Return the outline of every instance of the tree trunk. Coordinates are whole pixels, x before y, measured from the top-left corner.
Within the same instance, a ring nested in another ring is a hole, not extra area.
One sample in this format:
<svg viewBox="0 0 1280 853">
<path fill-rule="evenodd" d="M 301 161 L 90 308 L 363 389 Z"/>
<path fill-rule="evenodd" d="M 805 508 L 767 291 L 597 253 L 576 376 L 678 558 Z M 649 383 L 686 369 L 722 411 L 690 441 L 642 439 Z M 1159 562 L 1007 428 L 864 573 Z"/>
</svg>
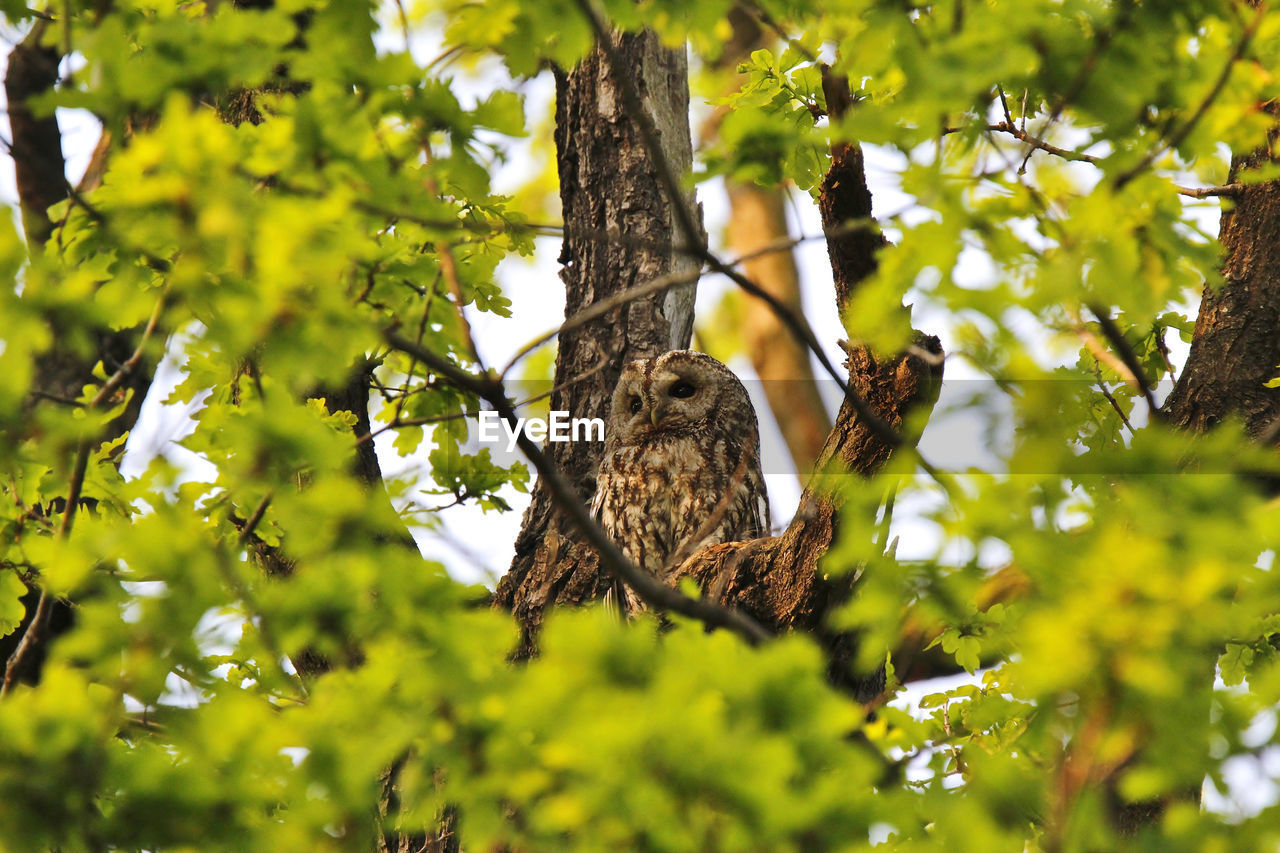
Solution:
<svg viewBox="0 0 1280 853">
<path fill-rule="evenodd" d="M 1242 418 L 1250 435 L 1260 438 L 1280 417 L 1280 390 L 1265 385 L 1280 372 L 1280 180 L 1243 185 L 1233 203 L 1225 202 L 1220 224 L 1223 283 L 1220 288 L 1205 286 L 1188 361 L 1164 409 L 1176 425 L 1198 431 L 1206 430 L 1232 414 Z M 1280 132 L 1273 128 L 1265 145 L 1250 154 L 1233 156 L 1228 183 L 1238 184 L 1243 174 L 1277 162 L 1272 150 Z"/>
<path fill-rule="evenodd" d="M 566 235 L 560 257 L 566 296 L 565 317 L 630 288 L 669 274 L 696 273 L 697 264 L 679 250 L 673 201 L 667 197 L 634 120 L 624 110 L 624 99 L 599 48 L 570 72 L 557 71 L 557 162 Z M 688 347 L 692 329 L 694 281 L 647 298 L 635 300 L 560 337 L 550 409 L 570 411 L 574 417 L 606 417 L 614 385 L 627 361 Z M 525 654 L 529 652 L 544 609 L 555 603 L 580 603 L 603 595 L 606 585 L 593 552 L 581 544 L 575 528 L 556 507 L 544 484 L 538 483 L 517 540 L 511 569 L 498 585 L 495 603 L 516 613 L 526 630 Z M 662 140 L 665 159 L 677 177 L 690 173 L 692 158 L 688 113 L 687 65 L 684 51 L 664 48 L 652 32 L 612 36 Z M 590 441 L 548 444 L 553 461 L 586 502 L 591 499 L 601 446 Z M 692 194 L 674 202 L 694 206 Z"/>
<path fill-rule="evenodd" d="M 618 195 L 662 201 L 647 161 L 625 161 L 635 171 L 619 184 L 618 154 L 639 152 L 628 123 L 615 112 L 621 99 L 607 92 L 607 75 L 598 53 L 561 81 L 557 135 L 567 236 L 564 255 L 568 317 L 590 302 L 645 279 L 633 274 L 634 264 L 614 265 L 637 251 L 631 243 L 584 241 L 578 235 L 584 222 L 608 233 L 620 233 Z M 817 562 L 835 539 L 841 491 L 821 486 L 831 481 L 821 477 L 806 490 L 796 517 L 781 536 L 712 546 L 691 557 L 677 574 L 694 576 L 710 594 L 745 611 L 773 630 L 801 629 L 818 633 L 832 652 L 832 678 L 865 701 L 881 690 L 882 675 L 855 677 L 846 672 L 853 638 L 826 634 L 822 625 L 828 608 L 851 593 L 849 577 L 828 583 L 817 571 Z M 496 603 L 513 610 L 527 629 L 525 654 L 532 652 L 531 636 L 548 604 L 581 602 L 603 594 L 605 585 L 594 553 L 579 541 L 540 488 L 525 519 L 512 569 L 499 585 Z M 560 391 L 551 408 L 571 408 L 578 415 L 603 416 L 623 359 L 662 349 L 666 328 L 655 303 L 637 303 L 613 322 L 585 326 L 562 339 L 557 364 L 557 387 L 595 366 L 601 357 L 609 360 L 610 369 Z M 938 339 L 920 336 L 914 353 L 882 357 L 859 345 L 847 348 L 850 385 L 886 423 L 899 430 L 909 410 L 935 401 L 942 370 Z M 846 401 L 820 455 L 819 470 L 870 476 L 881 468 L 895 450 Z M 833 164 L 823 184 L 821 210 L 827 230 L 870 217 L 871 207 L 859 146 L 841 143 L 833 148 Z M 854 287 L 875 269 L 875 253 L 884 241 L 874 229 L 855 229 L 828 241 L 841 311 Z M 593 490 L 592 471 L 599 449 L 586 444 L 551 446 L 558 462 L 586 500 Z M 850 100 L 847 81 L 833 78 L 828 101 L 846 107 Z M 664 207 L 646 221 L 663 228 L 670 219 Z M 618 143 L 620 117 L 628 142 Z M 621 40 L 630 52 L 636 50 L 637 41 Z M 641 182 L 628 192 L 628 180 Z"/>
</svg>

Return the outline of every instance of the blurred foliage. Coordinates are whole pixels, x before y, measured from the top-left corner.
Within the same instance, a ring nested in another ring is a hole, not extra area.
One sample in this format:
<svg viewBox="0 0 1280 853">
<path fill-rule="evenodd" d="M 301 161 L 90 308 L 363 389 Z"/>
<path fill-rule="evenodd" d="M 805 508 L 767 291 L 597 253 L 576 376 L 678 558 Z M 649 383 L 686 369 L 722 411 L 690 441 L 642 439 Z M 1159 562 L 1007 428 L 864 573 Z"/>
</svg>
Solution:
<svg viewBox="0 0 1280 853">
<path fill-rule="evenodd" d="M 479 405 L 382 341 L 393 328 L 465 368 L 474 368 L 457 309 L 510 313 L 493 273 L 504 256 L 533 252 L 526 214 L 545 210 L 545 162 L 526 193 L 495 194 L 489 181 L 527 122 L 517 83 L 553 63 L 570 66 L 592 43 L 580 6 L 566 0 L 431 0 L 407 6 L 411 27 L 443 27 L 447 49 L 470 60 L 498 56 L 516 80 L 478 98 L 463 96 L 446 63 L 425 65 L 377 31 L 399 13 L 362 1 L 280 0 L 267 12 L 224 3 L 74 0 L 45 7 L 50 43 L 73 45 L 86 64 L 41 103 L 89 109 L 118 135 L 103 186 L 50 211 L 59 228 L 43 251 L 29 252 L 8 220 L 0 224 L 0 529 L 0 631 L 15 631 L 26 583 L 75 602 L 75 627 L 53 645 L 38 688 L 19 686 L 0 701 L 0 850 L 371 850 L 385 769 L 399 767 L 402 827 L 432 825 L 446 806 L 457 807 L 464 850 L 833 850 L 1101 850 L 1118 846 L 1107 802 L 1165 799 L 1222 779 L 1228 763 L 1278 746 L 1280 584 L 1273 569 L 1280 510 L 1263 489 L 1278 467 L 1232 424 L 1201 438 L 1136 418 L 1146 403 L 1080 340 L 1104 339 L 1087 306 L 1109 308 L 1153 381 L 1166 376 L 1161 336 L 1190 328 L 1181 308 L 1215 278 L 1219 249 L 1174 182 L 1223 182 L 1228 150 L 1250 150 L 1264 138 L 1280 53 L 1280 19 L 1232 2 L 941 1 L 926 7 L 866 0 L 762 0 L 758 9 L 794 41 L 752 54 L 708 164 L 711 173 L 812 188 L 824 172 L 831 141 L 852 138 L 897 153 L 913 215 L 884 215 L 896 238 L 849 312 L 849 335 L 889 350 L 903 344 L 902 295 L 953 317 L 952 350 L 1002 390 L 1016 428 L 999 473 L 959 472 L 923 485 L 942 542 L 931 560 L 889 560 L 875 514 L 884 489 L 851 482 L 841 539 L 822 564 L 833 575 L 861 568 L 859 594 L 837 619 L 862 635 L 861 667 L 879 666 L 910 618 L 975 679 L 928 695 L 914 716 L 891 702 L 872 715 L 827 685 L 817 645 L 800 636 L 749 649 L 734 637 L 680 624 L 659 638 L 649 621 L 622 626 L 595 609 L 549 616 L 541 658 L 510 666 L 517 626 L 432 561 L 400 546 L 404 520 L 351 476 L 353 417 L 329 414 L 320 400 L 368 362 L 379 385 L 377 423 L 396 424 L 399 453 L 427 452 L 435 490 L 500 509 L 499 489 L 528 475 L 470 451 L 461 414 Z M 199 482 L 160 458 L 133 480 L 118 474 L 119 447 L 99 440 L 123 400 L 93 402 L 118 365 L 101 364 L 76 404 L 25 401 L 50 349 L 88 356 L 102 330 L 139 328 L 156 311 L 159 332 L 137 338 L 154 361 L 171 333 L 186 335 L 180 401 L 212 389 L 185 444 L 213 465 Z M 1149 850 L 1273 849 L 1279 841 L 1274 812 L 1229 818 L 1180 798 L 1128 845 Z M 713 57 L 729 33 L 728 0 L 609 0 L 607 14 Z M 980 595 L 993 567 L 977 556 L 994 543 L 1011 555 L 1023 594 L 988 607 Z M 825 116 L 817 57 L 854 82 L 857 106 L 836 124 Z M 987 128 L 1006 120 L 1098 161 L 1067 163 Z M 294 570 L 268 577 L 248 557 L 254 545 L 282 547 Z M 304 682 L 288 661 L 303 650 L 326 654 L 338 668 Z M 84 458 L 83 508 L 69 526 L 65 498 Z M 963 251 L 986 257 L 986 280 L 956 274 Z M 221 119 L 250 93 L 256 114 L 236 127 Z M 1079 358 L 1048 359 L 1043 342 Z M 547 355 L 525 375 L 545 379 Z M 30 10 L 2 4 L 15 24 Z"/>
</svg>

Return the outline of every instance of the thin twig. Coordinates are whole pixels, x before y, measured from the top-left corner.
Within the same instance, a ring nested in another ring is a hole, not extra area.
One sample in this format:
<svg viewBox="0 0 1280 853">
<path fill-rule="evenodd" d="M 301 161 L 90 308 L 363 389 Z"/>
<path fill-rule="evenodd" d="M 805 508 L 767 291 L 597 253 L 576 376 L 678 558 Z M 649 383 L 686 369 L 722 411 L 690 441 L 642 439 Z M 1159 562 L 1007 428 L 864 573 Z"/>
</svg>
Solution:
<svg viewBox="0 0 1280 853">
<path fill-rule="evenodd" d="M 690 598 L 676 589 L 668 587 L 630 561 L 592 518 L 580 498 L 562 477 L 553 462 L 521 431 L 516 431 L 518 446 L 534 466 L 556 502 L 599 554 L 601 564 L 616 578 L 624 582 L 654 609 L 675 612 L 698 620 L 710 627 L 721 627 L 735 631 L 750 643 L 757 644 L 768 639 L 770 634 L 751 618 L 739 611 L 720 606 L 708 600 Z M 435 353 L 389 330 L 383 337 L 392 347 L 415 356 L 445 380 L 488 401 L 504 420 L 515 421 L 516 415 L 507 397 L 501 380 L 471 375 Z"/>
<path fill-rule="evenodd" d="M 430 312 L 437 290 L 437 285 L 441 276 L 439 272 L 429 291 L 424 293 L 423 308 L 416 332 L 416 340 L 421 343 L 427 328 Z M 413 380 L 417 365 L 417 361 L 411 358 L 404 385 L 405 393 L 401 393 L 396 402 L 396 407 L 392 422 L 400 421 L 408 395 L 408 390 Z M 385 398 L 387 389 L 379 388 Z M 371 374 L 370 379 L 376 386 L 376 382 Z M 363 438 L 356 442 L 358 446 L 364 439 Z"/>
<path fill-rule="evenodd" d="M 1131 434 L 1135 433 L 1134 427 L 1114 396 L 1103 381 L 1099 378 L 1098 386 L 1101 392 L 1121 420 L 1124 426 L 1127 427 Z"/>
<path fill-rule="evenodd" d="M 22 663 L 30 652 L 43 640 L 43 634 L 52 606 L 52 598 L 47 587 L 42 587 L 36 610 L 18 645 L 8 660 L 4 675 L 3 685 L 0 689 L 0 697 L 7 696 L 16 682 Z"/>
<path fill-rule="evenodd" d="M 891 554 L 891 550 L 889 546 L 893 515 L 900 483 L 898 477 L 889 481 L 883 503 L 883 515 L 876 540 L 880 543 L 882 553 Z"/>
<path fill-rule="evenodd" d="M 1259 2 L 1254 16 L 1241 35 L 1232 54 L 1228 59 L 1209 92 L 1200 103 L 1193 115 L 1162 144 L 1148 152 L 1138 164 L 1116 177 L 1114 181 L 1115 188 L 1119 190 L 1153 163 L 1157 157 L 1166 152 L 1176 149 L 1187 137 L 1207 112 L 1226 86 L 1235 65 L 1242 59 L 1262 21 L 1268 6 L 1267 2 Z"/>
<path fill-rule="evenodd" d="M 537 337 L 519 349 L 500 371 L 500 375 L 505 377 L 519 361 L 541 346 L 558 337 L 608 313 L 616 308 L 673 286 L 700 279 L 705 274 L 701 268 L 665 275 L 626 289 L 610 297 L 590 305 L 574 314 L 555 329 Z"/>
<path fill-rule="evenodd" d="M 1170 357 L 1170 351 L 1165 339 L 1166 327 L 1160 329 L 1159 333 L 1156 337 L 1157 347 L 1171 382 L 1176 386 L 1178 379 L 1176 371 Z"/>
<path fill-rule="evenodd" d="M 729 268 L 717 259 L 712 257 L 714 269 L 732 280 L 744 291 L 766 302 L 783 324 L 814 353 L 819 362 L 838 385 L 857 413 L 860 420 L 879 438 L 893 448 L 911 448 L 919 463 L 926 471 L 933 472 L 933 467 L 914 446 L 908 442 L 873 410 L 868 402 L 840 374 L 825 354 L 808 324 L 794 314 L 786 305 L 742 274 Z"/>
<path fill-rule="evenodd" d="M 1015 122 L 1011 113 L 1006 94 L 1003 89 L 1003 87 L 998 85 L 997 88 L 998 97 L 1001 105 L 1006 124 L 1011 127 L 1015 127 Z"/>
<path fill-rule="evenodd" d="M 440 273 L 448 286 L 453 299 L 457 319 L 473 364 L 482 367 L 482 362 L 469 321 L 466 316 L 464 308 L 464 297 L 457 262 L 450 245 L 444 241 L 436 241 L 435 247 L 440 269 Z M 428 177 L 425 183 L 428 192 L 434 197 L 440 197 L 442 194 L 434 178 Z M 428 149 L 426 156 L 431 157 Z"/>
<path fill-rule="evenodd" d="M 64 0 L 62 7 L 63 26 L 61 50 L 61 55 L 65 58 L 67 71 L 61 82 L 65 88 L 73 87 L 72 72 L 72 59 L 73 55 L 72 34 L 72 5 L 71 0 Z"/>
<path fill-rule="evenodd" d="M 1148 405 L 1152 419 L 1158 419 L 1163 416 L 1153 394 L 1153 387 L 1139 361 L 1135 352 L 1127 339 L 1111 317 L 1107 307 L 1099 305 L 1089 305 L 1089 310 L 1094 314 L 1104 335 L 1125 365 Z"/>
<path fill-rule="evenodd" d="M 754 15 L 761 24 L 770 29 L 790 47 L 795 50 L 811 62 L 819 62 L 819 57 L 797 39 L 789 34 L 773 16 L 758 3 L 748 1 L 740 4 L 742 8 Z"/>
<path fill-rule="evenodd" d="M 1081 323 L 1076 328 L 1076 332 L 1082 341 L 1098 363 L 1107 365 L 1127 384 L 1135 390 L 1140 390 L 1139 382 L 1127 365 L 1106 347 L 1091 330 Z"/>
<path fill-rule="evenodd" d="M 438 242 L 436 246 L 441 271 L 453 297 L 456 315 L 470 356 L 474 364 L 478 365 L 482 363 L 470 324 L 464 311 L 462 287 L 455 258 L 450 247 L 445 242 Z"/>
<path fill-rule="evenodd" d="M 1196 188 L 1186 187 L 1175 185 L 1175 189 L 1179 194 L 1193 198 L 1200 199 L 1215 197 L 1223 197 L 1232 198 L 1237 197 L 1244 191 L 1244 185 L 1237 183 L 1232 183 L 1227 185 Z"/>
<path fill-rule="evenodd" d="M 167 290 L 158 301 L 143 332 L 141 340 L 131 355 L 103 385 L 89 404 L 89 408 L 93 409 L 104 403 L 107 399 L 139 365 L 145 353 L 145 347 L 149 340 L 156 330 L 161 312 L 166 300 Z"/>
<path fill-rule="evenodd" d="M 702 268 L 698 270 L 672 273 L 629 288 L 601 301 L 587 306 L 566 320 L 558 327 L 532 340 L 518 351 L 499 372 L 505 377 L 517 362 L 542 345 L 557 337 L 610 312 L 614 309 L 672 286 L 699 279 L 708 273 Z M 780 238 L 751 251 L 742 254 L 725 263 L 732 267 L 766 255 L 790 251 L 803 243 L 817 239 L 827 239 L 871 227 L 870 221 L 846 222 L 838 228 L 822 234 Z M 690 251 L 678 246 L 675 251 L 680 252 Z M 695 255 L 702 256 L 698 251 L 692 250 Z"/>
<path fill-rule="evenodd" d="M 409 22 L 403 0 L 394 0 L 394 4 L 397 10 L 398 18 L 404 43 L 404 48 L 406 52 L 410 51 L 411 44 Z"/>
<path fill-rule="evenodd" d="M 1019 128 L 1011 121 L 989 124 L 985 127 L 987 131 L 1007 134 L 1029 146 L 1034 150 L 1040 150 L 1070 161 L 1095 164 L 1099 162 L 1099 157 L 1056 146 Z M 962 128 L 948 128 L 946 132 L 953 132 Z"/>
<path fill-rule="evenodd" d="M 242 548 L 247 544 L 254 531 L 263 518 L 271 500 L 272 496 L 269 491 L 261 500 L 250 517 L 246 521 L 240 532 L 237 543 L 237 547 Z"/>
</svg>

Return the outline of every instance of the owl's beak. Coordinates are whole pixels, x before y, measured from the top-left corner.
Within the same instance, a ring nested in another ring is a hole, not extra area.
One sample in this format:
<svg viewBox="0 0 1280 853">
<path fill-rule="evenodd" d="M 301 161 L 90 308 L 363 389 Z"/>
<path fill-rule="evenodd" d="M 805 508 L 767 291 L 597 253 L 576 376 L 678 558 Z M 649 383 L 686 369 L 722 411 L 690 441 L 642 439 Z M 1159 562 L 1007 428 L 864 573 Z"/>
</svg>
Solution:
<svg viewBox="0 0 1280 853">
<path fill-rule="evenodd" d="M 663 409 L 660 405 L 656 405 L 650 409 L 650 416 L 651 424 L 655 427 L 657 427 L 664 413 Z"/>
</svg>

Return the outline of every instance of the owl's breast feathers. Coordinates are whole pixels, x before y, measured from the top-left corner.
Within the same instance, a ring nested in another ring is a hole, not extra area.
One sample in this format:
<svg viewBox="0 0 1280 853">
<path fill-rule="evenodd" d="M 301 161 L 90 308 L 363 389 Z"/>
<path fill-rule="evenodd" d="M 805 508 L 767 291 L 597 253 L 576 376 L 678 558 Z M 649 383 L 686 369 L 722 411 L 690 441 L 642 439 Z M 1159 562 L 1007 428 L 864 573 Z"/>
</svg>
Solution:
<svg viewBox="0 0 1280 853">
<path fill-rule="evenodd" d="M 601 463 L 592 513 L 628 557 L 650 573 L 662 574 L 672 556 L 683 550 L 687 556 L 705 545 L 758 537 L 767 531 L 758 501 L 753 498 L 762 487 L 758 463 L 735 483 L 733 470 L 712 470 L 732 464 L 735 468 L 746 448 L 729 448 L 722 439 L 710 458 L 697 442 L 686 436 L 675 435 L 653 438 L 641 444 L 610 448 Z M 734 494 L 715 526 L 695 544 L 688 541 L 702 532 L 720 502 L 727 483 Z"/>
</svg>

